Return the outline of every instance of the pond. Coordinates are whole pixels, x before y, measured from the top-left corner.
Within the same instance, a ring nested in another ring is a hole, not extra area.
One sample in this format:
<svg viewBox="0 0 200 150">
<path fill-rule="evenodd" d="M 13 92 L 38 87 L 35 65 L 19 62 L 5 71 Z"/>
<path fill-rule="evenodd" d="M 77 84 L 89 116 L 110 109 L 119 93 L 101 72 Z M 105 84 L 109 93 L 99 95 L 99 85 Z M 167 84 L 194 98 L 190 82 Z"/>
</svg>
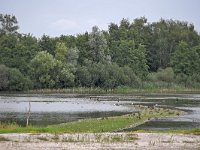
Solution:
<svg viewBox="0 0 200 150">
<path fill-rule="evenodd" d="M 46 125 L 62 123 L 73 121 L 86 118 L 95 118 L 112 116 L 121 115 L 134 112 L 134 109 L 126 106 L 121 105 L 122 102 L 110 101 L 100 99 L 96 96 L 94 97 L 82 95 L 64 95 L 60 94 L 56 95 L 19 95 L 14 94 L 10 95 L 0 95 L 0 122 L 15 122 L 21 125 L 25 125 L 26 123 L 27 110 L 29 109 L 29 101 L 30 103 L 30 108 L 31 112 L 30 123 L 33 125 L 45 126 Z"/>
<path fill-rule="evenodd" d="M 134 105 L 140 105 L 151 106 L 155 105 L 159 107 L 177 109 L 183 110 L 187 112 L 187 114 L 175 117 L 168 117 L 157 119 L 152 120 L 133 129 L 128 129 L 128 131 L 133 130 L 143 129 L 148 130 L 157 130 L 180 129 L 200 128 L 200 94 L 166 94 L 124 95 L 87 95 L 65 94 L 50 94 L 46 95 L 42 94 L 12 94 L 4 95 L 0 94 L 0 122 L 16 122 L 22 125 L 26 125 L 26 114 L 29 106 L 29 101 L 31 105 L 31 112 L 30 123 L 33 125 L 44 126 L 48 125 L 74 121 L 81 119 L 88 118 L 95 118 L 113 116 L 126 114 L 134 112 L 139 111 L 134 108 Z"/>
</svg>

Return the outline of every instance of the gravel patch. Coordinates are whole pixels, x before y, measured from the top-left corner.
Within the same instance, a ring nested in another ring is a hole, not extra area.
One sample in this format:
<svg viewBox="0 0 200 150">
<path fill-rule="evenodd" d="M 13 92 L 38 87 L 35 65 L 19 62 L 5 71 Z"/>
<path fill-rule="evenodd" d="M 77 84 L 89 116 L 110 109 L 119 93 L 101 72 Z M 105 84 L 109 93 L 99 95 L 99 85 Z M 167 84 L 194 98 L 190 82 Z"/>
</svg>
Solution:
<svg viewBox="0 0 200 150">
<path fill-rule="evenodd" d="M 78 150 L 84 150 L 88 149 L 93 150 L 101 149 L 106 150 L 114 149 L 119 150 L 123 149 L 130 150 L 128 149 L 146 150 L 144 149 L 153 150 L 161 149 L 163 150 L 167 150 L 171 149 L 176 150 L 182 150 L 186 149 L 191 150 L 200 149 L 200 136 L 187 134 L 174 134 L 152 133 L 101 133 L 95 134 L 91 133 L 69 134 L 35 134 L 25 133 L 23 134 L 0 134 L 0 139 L 2 139 L 0 142 L 0 149 L 3 150 L 69 150 L 73 149 Z"/>
</svg>

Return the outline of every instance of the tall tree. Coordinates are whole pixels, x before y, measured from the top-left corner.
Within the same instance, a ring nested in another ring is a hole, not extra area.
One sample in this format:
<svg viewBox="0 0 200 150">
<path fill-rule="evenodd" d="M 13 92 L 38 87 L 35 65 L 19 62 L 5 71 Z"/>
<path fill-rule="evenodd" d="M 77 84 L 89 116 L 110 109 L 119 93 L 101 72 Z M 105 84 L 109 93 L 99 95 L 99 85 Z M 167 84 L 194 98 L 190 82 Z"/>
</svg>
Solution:
<svg viewBox="0 0 200 150">
<path fill-rule="evenodd" d="M 138 47 L 135 46 L 135 42 L 132 40 L 122 40 L 117 42 L 119 42 L 119 44 L 116 48 L 115 53 L 113 56 L 113 61 L 117 63 L 118 65 L 122 67 L 127 66 L 131 67 L 135 73 L 137 75 L 141 77 L 145 77 L 146 76 L 148 71 L 148 67 L 146 57 L 146 50 L 144 46 L 143 45 L 139 45 Z"/>
<path fill-rule="evenodd" d="M 64 61 L 66 62 L 66 58 L 67 56 L 68 50 L 65 44 L 66 43 L 61 42 L 57 42 L 56 45 L 55 53 L 55 57 L 57 60 Z"/>
<path fill-rule="evenodd" d="M 55 55 L 56 44 L 58 40 L 59 39 L 48 37 L 50 36 L 44 35 L 43 35 L 41 39 L 40 39 L 38 43 L 39 47 L 41 50 L 42 51 L 46 51 L 51 54 L 54 55 Z"/>
<path fill-rule="evenodd" d="M 89 41 L 89 35 L 87 31 L 86 33 L 82 34 L 78 34 L 76 38 L 76 46 L 79 51 L 78 55 L 79 53 L 78 62 L 79 64 L 83 64 L 84 63 L 84 59 L 85 60 L 92 57 L 90 52 Z"/>
<path fill-rule="evenodd" d="M 37 39 L 33 37 L 30 35 L 22 35 L 17 37 L 13 35 L 5 35 L 0 38 L 0 63 L 2 63 L 6 65 L 8 67 L 14 68 L 18 68 L 23 74 L 26 74 L 28 71 L 28 65 L 30 61 L 36 54 L 39 50 L 38 48 Z"/>
<path fill-rule="evenodd" d="M 1 65 L 0 63 L 0 91 L 7 90 L 8 90 L 9 84 L 9 67 L 8 69 L 5 65 Z"/>
<path fill-rule="evenodd" d="M 195 74 L 199 74 L 200 69 L 200 58 L 197 51 L 196 52 L 196 48 L 191 48 L 186 42 L 182 41 L 181 41 L 177 47 L 172 59 L 171 63 L 175 73 L 178 74 L 184 74 L 188 76 L 191 76 Z"/>
<path fill-rule="evenodd" d="M 54 87 L 55 83 L 55 81 L 51 75 L 54 69 L 57 64 L 55 59 L 54 59 L 52 55 L 45 51 L 41 51 L 43 52 L 38 52 L 38 54 L 31 60 L 30 65 L 31 69 L 30 74 L 35 84 L 35 87 L 40 88 L 50 88 Z"/>
<path fill-rule="evenodd" d="M 5 15 L 1 14 L 0 15 L 0 35 L 2 35 L 7 34 L 5 35 L 12 34 L 16 34 L 18 29 L 19 29 L 17 18 L 14 16 L 6 14 Z"/>
<path fill-rule="evenodd" d="M 170 67 L 170 63 L 172 56 L 175 51 L 175 47 L 179 44 L 180 41 L 184 41 L 190 45 L 192 47 L 198 45 L 199 41 L 199 37 L 198 33 L 194 30 L 194 26 L 193 25 L 186 22 L 181 21 L 167 20 L 162 19 L 158 22 L 153 23 L 150 25 L 151 31 L 151 36 L 152 34 L 150 41 L 151 44 L 147 46 L 148 57 L 150 69 L 152 71 L 157 71 L 158 68 L 163 68 Z"/>
<path fill-rule="evenodd" d="M 109 52 L 108 47 L 106 39 L 103 34 L 96 25 L 92 29 L 92 31 L 89 36 L 89 45 L 92 58 L 93 61 L 95 62 L 99 62 L 103 63 L 104 62 L 109 61 L 109 54 L 108 56 Z"/>
</svg>

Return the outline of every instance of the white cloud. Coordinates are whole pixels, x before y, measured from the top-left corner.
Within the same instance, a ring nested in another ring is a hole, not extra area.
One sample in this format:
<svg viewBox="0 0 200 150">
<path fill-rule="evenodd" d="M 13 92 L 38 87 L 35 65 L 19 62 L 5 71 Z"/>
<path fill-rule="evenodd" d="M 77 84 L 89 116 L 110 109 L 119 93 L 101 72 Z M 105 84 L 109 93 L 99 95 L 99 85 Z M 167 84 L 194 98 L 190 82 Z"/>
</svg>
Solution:
<svg viewBox="0 0 200 150">
<path fill-rule="evenodd" d="M 107 29 L 108 26 L 109 25 L 101 21 L 95 19 L 91 19 L 87 21 L 87 26 L 91 28 L 94 26 L 98 26 L 99 28 L 103 30 L 103 29 Z"/>
<path fill-rule="evenodd" d="M 55 36 L 58 36 L 62 34 L 68 34 L 85 33 L 86 31 L 91 32 L 93 26 L 97 25 L 100 29 L 100 30 L 104 30 L 107 29 L 107 24 L 106 24 L 99 20 L 95 19 L 84 19 L 86 20 L 79 19 L 75 20 L 65 19 L 60 19 L 53 22 L 48 25 L 48 32 L 46 31 L 47 34 L 51 34 L 51 36 L 53 32 Z"/>
<path fill-rule="evenodd" d="M 71 20 L 67 19 L 60 19 L 50 24 L 49 27 L 52 29 L 62 31 L 67 31 L 79 29 L 80 26 L 79 25 L 76 21 Z"/>
</svg>

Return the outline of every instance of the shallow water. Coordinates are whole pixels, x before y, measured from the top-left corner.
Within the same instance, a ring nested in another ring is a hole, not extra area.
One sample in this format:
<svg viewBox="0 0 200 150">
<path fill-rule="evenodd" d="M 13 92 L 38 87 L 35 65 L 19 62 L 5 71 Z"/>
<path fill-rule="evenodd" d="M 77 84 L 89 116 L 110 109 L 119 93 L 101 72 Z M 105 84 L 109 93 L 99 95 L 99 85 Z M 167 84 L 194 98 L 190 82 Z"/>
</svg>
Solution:
<svg viewBox="0 0 200 150">
<path fill-rule="evenodd" d="M 127 131 L 136 130 L 162 130 L 181 129 L 185 129 L 200 128 L 200 94 L 178 94 L 174 95 L 157 95 L 145 96 L 141 97 L 141 98 L 143 102 L 153 102 L 153 105 L 157 104 L 157 107 L 170 108 L 175 109 L 179 109 L 184 111 L 188 113 L 187 114 L 179 116 L 173 117 L 166 117 L 158 119 L 153 119 L 155 120 L 150 121 L 131 129 L 127 129 Z M 146 104 L 141 104 L 144 105 L 148 105 Z M 137 100 L 140 101 L 142 101 L 141 100 Z"/>
<path fill-rule="evenodd" d="M 11 94 L 7 95 L 0 95 L 0 122 L 16 122 L 24 126 L 26 122 L 26 114 L 28 107 L 29 100 L 31 104 L 31 111 L 30 124 L 36 125 L 45 126 L 49 124 L 55 124 L 73 121 L 86 118 L 95 118 L 113 116 L 125 114 L 137 111 L 133 106 L 138 104 L 148 106 L 152 106 L 157 104 L 157 107 L 165 107 L 175 109 L 179 109 L 184 110 L 188 114 L 180 116 L 167 118 L 162 118 L 150 121 L 133 129 L 128 130 L 136 130 L 140 129 L 151 130 L 183 129 L 196 128 L 200 128 L 200 94 L 162 94 L 140 95 L 90 95 L 56 94 L 43 95 L 33 94 L 32 95 L 28 94 Z"/>
<path fill-rule="evenodd" d="M 29 101 L 31 105 L 31 112 L 30 123 L 33 125 L 38 125 L 42 126 L 50 124 L 55 124 L 73 121 L 86 118 L 95 118 L 112 116 L 121 115 L 137 111 L 132 108 L 122 105 L 120 105 L 121 101 L 116 104 L 116 101 L 104 101 L 96 100 L 90 97 L 86 96 L 75 96 L 71 97 L 67 95 L 66 96 L 56 95 L 17 95 L 4 95 L 0 97 L 0 122 L 17 122 L 18 124 L 25 125 L 26 121 L 26 114 L 29 107 Z"/>
</svg>

